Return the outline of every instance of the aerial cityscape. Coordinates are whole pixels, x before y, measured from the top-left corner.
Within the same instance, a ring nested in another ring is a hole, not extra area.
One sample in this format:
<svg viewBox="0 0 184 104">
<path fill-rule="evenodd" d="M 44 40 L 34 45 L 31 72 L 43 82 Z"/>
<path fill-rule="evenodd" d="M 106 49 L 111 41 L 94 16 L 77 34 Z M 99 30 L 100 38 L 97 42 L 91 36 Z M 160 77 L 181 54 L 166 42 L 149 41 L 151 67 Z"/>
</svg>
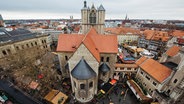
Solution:
<svg viewBox="0 0 184 104">
<path fill-rule="evenodd" d="M 131 0 L 126 2 L 121 0 L 113 1 L 107 0 L 106 2 L 89 0 L 82 0 L 77 3 L 73 3 L 70 1 L 77 2 L 72 0 L 68 1 L 62 1 L 63 8 L 58 7 L 60 1 L 56 0 L 51 3 L 45 1 L 45 5 L 41 5 L 34 0 L 27 2 L 20 0 L 20 3 L 13 5 L 15 1 L 8 7 L 5 6 L 8 0 L 0 3 L 0 104 L 184 104 L 184 20 L 183 15 L 184 9 L 181 5 L 183 1 L 179 0 L 166 2 L 160 1 L 160 4 L 153 1 L 149 3 L 142 0 L 136 3 Z M 124 8 L 126 12 L 114 9 L 116 8 Z M 150 7 L 146 6 L 146 9 L 142 7 L 152 3 L 154 5 Z M 134 12 L 135 9 L 142 12 Z M 30 6 L 33 2 L 36 5 Z M 60 10 L 62 14 L 57 14 Z M 137 4 L 141 7 L 136 8 Z M 172 7 L 172 10 L 166 9 Z M 145 14 L 141 11 L 144 10 Z"/>
</svg>

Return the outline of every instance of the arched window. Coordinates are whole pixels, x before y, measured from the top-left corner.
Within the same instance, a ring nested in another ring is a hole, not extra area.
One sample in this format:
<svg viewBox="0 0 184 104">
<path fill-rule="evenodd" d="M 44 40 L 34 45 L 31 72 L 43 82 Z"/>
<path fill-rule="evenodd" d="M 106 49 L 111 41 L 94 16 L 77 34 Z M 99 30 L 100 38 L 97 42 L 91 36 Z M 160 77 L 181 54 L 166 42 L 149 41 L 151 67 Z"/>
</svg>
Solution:
<svg viewBox="0 0 184 104">
<path fill-rule="evenodd" d="M 177 83 L 178 80 L 176 79 L 175 78 L 174 83 Z"/>
<path fill-rule="evenodd" d="M 96 22 L 96 14 L 94 10 L 92 10 L 90 14 L 90 23 L 95 24 Z"/>
<path fill-rule="evenodd" d="M 2 51 L 3 55 L 7 55 L 6 51 L 4 50 Z"/>
<path fill-rule="evenodd" d="M 93 86 L 93 82 L 90 82 L 89 85 L 90 88 L 94 87 Z"/>
<path fill-rule="evenodd" d="M 80 84 L 80 89 L 85 89 L 85 84 Z"/>
</svg>

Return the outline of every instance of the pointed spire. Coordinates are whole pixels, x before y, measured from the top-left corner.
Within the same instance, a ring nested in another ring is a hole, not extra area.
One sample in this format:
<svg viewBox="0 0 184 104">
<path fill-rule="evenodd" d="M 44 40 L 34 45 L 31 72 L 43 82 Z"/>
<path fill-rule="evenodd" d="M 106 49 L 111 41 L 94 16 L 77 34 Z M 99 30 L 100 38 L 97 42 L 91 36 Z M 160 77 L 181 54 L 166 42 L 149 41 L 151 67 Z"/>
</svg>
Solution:
<svg viewBox="0 0 184 104">
<path fill-rule="evenodd" d="M 88 2 L 84 1 L 84 7 L 87 7 L 87 3 Z"/>
<path fill-rule="evenodd" d="M 126 21 L 128 18 L 127 13 L 125 19 Z"/>
<path fill-rule="evenodd" d="M 91 8 L 93 8 L 91 9 L 95 8 L 94 3 L 93 3 Z"/>
<path fill-rule="evenodd" d="M 101 4 L 99 8 L 97 9 L 100 11 L 105 11 L 105 10 L 102 4 Z"/>
<path fill-rule="evenodd" d="M 87 9 L 87 4 L 86 0 L 84 2 L 84 7 L 81 9 L 83 10 Z"/>
<path fill-rule="evenodd" d="M 0 20 L 4 20 L 3 19 L 1 15 L 0 13 Z"/>
</svg>

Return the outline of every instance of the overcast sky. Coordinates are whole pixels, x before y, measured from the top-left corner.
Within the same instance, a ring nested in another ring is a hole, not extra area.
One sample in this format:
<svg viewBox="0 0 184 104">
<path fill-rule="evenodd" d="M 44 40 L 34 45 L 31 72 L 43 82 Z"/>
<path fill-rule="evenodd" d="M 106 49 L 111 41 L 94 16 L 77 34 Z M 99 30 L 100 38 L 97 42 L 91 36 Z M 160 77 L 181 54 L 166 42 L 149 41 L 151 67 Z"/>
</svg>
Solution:
<svg viewBox="0 0 184 104">
<path fill-rule="evenodd" d="M 95 7 L 97 7 L 101 4 L 103 5 L 106 10 L 106 19 L 124 19 L 126 15 L 127 14 L 130 19 L 165 19 L 184 20 L 184 0 L 87 0 L 87 5 L 91 7 L 91 6 L 94 2 Z M 83 6 L 83 1 L 85 0 L 1 0 L 0 5 L 0 13 L 4 19 L 57 19 L 68 18 L 71 16 L 73 16 L 75 20 L 76 18 L 79 19 L 81 18 L 81 14 L 80 13 Z"/>
</svg>

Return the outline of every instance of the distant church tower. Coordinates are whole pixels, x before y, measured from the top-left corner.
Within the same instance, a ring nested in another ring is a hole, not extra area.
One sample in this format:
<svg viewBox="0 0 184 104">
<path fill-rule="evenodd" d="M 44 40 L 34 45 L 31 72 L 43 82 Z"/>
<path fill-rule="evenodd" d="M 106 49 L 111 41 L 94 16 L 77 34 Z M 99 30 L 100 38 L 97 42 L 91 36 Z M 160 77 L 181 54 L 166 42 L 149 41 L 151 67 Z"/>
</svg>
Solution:
<svg viewBox="0 0 184 104">
<path fill-rule="evenodd" d="M 2 17 L 0 13 L 0 27 L 4 27 L 4 22 Z"/>
<path fill-rule="evenodd" d="M 82 26 L 82 33 L 85 34 L 88 32 L 92 25 L 95 29 L 96 29 L 99 34 L 103 34 L 104 32 L 105 14 L 105 10 L 103 6 L 101 4 L 100 7 L 96 9 L 94 5 L 94 3 L 91 8 L 91 10 L 88 6 L 87 8 L 87 3 L 88 2 L 84 1 L 84 6 L 81 10 Z"/>
</svg>

